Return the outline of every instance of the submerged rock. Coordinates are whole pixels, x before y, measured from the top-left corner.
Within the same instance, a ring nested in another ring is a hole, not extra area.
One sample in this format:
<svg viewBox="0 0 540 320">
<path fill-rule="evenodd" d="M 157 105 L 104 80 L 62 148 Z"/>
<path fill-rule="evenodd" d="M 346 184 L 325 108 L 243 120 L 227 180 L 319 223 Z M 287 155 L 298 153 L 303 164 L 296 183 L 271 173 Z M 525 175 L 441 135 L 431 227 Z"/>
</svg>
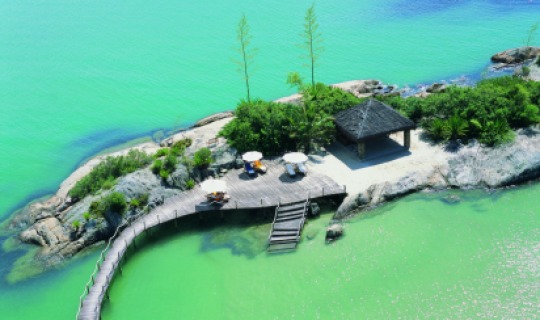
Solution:
<svg viewBox="0 0 540 320">
<path fill-rule="evenodd" d="M 326 240 L 329 241 L 333 241 L 338 239 L 343 235 L 344 229 L 342 224 L 340 223 L 333 223 L 333 224 L 326 228 Z"/>
</svg>

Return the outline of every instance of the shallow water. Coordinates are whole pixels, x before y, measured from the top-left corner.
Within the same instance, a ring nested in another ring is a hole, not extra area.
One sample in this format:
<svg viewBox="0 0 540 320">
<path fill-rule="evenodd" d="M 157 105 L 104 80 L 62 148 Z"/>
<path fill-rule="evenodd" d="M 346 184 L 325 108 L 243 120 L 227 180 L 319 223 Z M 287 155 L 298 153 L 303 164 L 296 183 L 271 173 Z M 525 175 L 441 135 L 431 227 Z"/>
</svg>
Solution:
<svg viewBox="0 0 540 320">
<path fill-rule="evenodd" d="M 537 209 L 540 204 L 540 185 L 489 194 L 479 191 L 451 193 L 461 198 L 460 203 L 454 204 L 444 201 L 450 193 L 414 195 L 377 209 L 346 224 L 346 237 L 330 245 L 324 244 L 324 230 L 330 214 L 309 222 L 303 232 L 304 238 L 296 253 L 270 256 L 263 251 L 270 225 L 266 224 L 250 228 L 219 227 L 211 230 L 191 233 L 171 234 L 137 252 L 124 267 L 122 276 L 115 279 L 109 300 L 104 306 L 103 319 L 217 319 L 313 319 L 480 318 L 532 318 L 540 312 L 538 292 L 540 288 L 540 215 Z"/>
<path fill-rule="evenodd" d="M 268 100 L 292 93 L 285 83 L 286 74 L 297 69 L 307 76 L 298 44 L 305 10 L 312 1 L 282 1 L 274 0 L 252 3 L 241 1 L 149 1 L 132 0 L 127 2 L 47 0 L 39 1 L 0 1 L 0 144 L 2 151 L 0 158 L 0 221 L 30 200 L 54 192 L 60 183 L 80 162 L 103 149 L 138 137 L 155 135 L 156 131 L 176 129 L 211 113 L 232 108 L 244 93 L 243 83 L 231 60 L 235 55 L 235 25 L 244 11 L 252 27 L 253 43 L 259 50 L 252 85 L 253 94 Z M 402 85 L 452 78 L 481 72 L 494 52 L 523 44 L 530 26 L 537 21 L 540 4 L 536 1 L 426 1 L 358 1 L 346 0 L 337 2 L 321 1 L 317 3 L 317 11 L 326 46 L 316 73 L 318 80 L 329 83 L 361 78 L 375 78 Z M 78 303 L 78 298 L 93 266 L 93 258 L 80 259 L 62 269 L 19 284 L 8 284 L 5 279 L 14 262 L 24 251 L 0 252 L 0 314 L 6 319 L 29 318 L 36 314 L 53 319 L 71 318 Z"/>
</svg>

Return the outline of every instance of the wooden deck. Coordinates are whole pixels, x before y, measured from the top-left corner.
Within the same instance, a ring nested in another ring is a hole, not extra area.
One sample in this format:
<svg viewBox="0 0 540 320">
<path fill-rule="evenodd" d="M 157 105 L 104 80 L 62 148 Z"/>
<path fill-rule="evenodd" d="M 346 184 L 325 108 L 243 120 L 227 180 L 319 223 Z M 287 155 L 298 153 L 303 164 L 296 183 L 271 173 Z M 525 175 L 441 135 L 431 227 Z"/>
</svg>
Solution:
<svg viewBox="0 0 540 320">
<path fill-rule="evenodd" d="M 227 181 L 227 191 L 231 197 L 230 201 L 221 207 L 209 205 L 206 201 L 206 194 L 197 186 L 193 189 L 166 200 L 164 204 L 131 223 L 116 236 L 107 250 L 101 263 L 98 262 L 95 275 L 92 276 L 81 299 L 77 319 L 83 320 L 90 319 L 95 320 L 100 319 L 101 305 L 120 262 L 127 249 L 137 236 L 145 231 L 158 225 L 184 216 L 210 210 L 231 211 L 229 210 L 275 207 L 280 203 L 288 203 L 328 196 L 346 194 L 346 188 L 339 185 L 327 176 L 311 171 L 305 176 L 298 176 L 292 179 L 286 174 L 282 165 L 270 163 L 266 174 L 251 178 L 241 170 L 232 170 L 221 179 Z"/>
</svg>

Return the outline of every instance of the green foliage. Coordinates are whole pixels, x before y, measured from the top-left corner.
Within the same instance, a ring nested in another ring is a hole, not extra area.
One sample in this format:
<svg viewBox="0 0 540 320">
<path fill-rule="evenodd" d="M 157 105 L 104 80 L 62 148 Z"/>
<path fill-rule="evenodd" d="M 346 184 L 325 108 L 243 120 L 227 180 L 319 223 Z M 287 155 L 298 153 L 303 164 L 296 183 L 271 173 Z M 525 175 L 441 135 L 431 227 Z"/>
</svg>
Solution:
<svg viewBox="0 0 540 320">
<path fill-rule="evenodd" d="M 83 214 L 83 218 L 87 221 L 90 220 L 92 216 L 90 212 L 86 212 Z"/>
<path fill-rule="evenodd" d="M 165 156 L 169 154 L 170 150 L 169 148 L 161 148 L 152 156 L 157 159 L 158 158 Z"/>
<path fill-rule="evenodd" d="M 251 43 L 252 37 L 250 33 L 250 28 L 245 14 L 243 14 L 238 24 L 237 29 L 237 39 L 239 43 L 239 47 L 238 50 L 241 56 L 241 60 L 233 60 L 239 66 L 239 70 L 243 75 L 246 87 L 247 95 L 247 101 L 251 101 L 250 90 L 250 86 L 249 81 L 250 77 L 249 70 L 253 62 L 254 57 L 256 52 L 256 49 L 251 48 Z"/>
<path fill-rule="evenodd" d="M 209 166 L 211 164 L 212 160 L 212 154 L 210 149 L 206 148 L 202 148 L 200 149 L 194 153 L 193 160 L 194 165 L 199 168 L 205 168 Z"/>
<path fill-rule="evenodd" d="M 163 161 L 159 159 L 155 160 L 151 168 L 151 169 L 154 174 L 158 174 L 161 170 L 163 163 Z"/>
<path fill-rule="evenodd" d="M 315 3 L 313 3 L 312 6 L 307 9 L 305 17 L 304 27 L 304 31 L 302 35 L 304 41 L 302 45 L 308 53 L 307 57 L 309 61 L 309 65 L 311 70 L 311 83 L 314 88 L 315 86 L 315 67 L 318 60 L 323 49 L 322 43 L 323 41 L 321 33 L 318 30 L 319 26 L 315 12 Z"/>
<path fill-rule="evenodd" d="M 241 152 L 257 150 L 266 155 L 277 155 L 287 151 L 302 149 L 308 153 L 313 144 L 325 144 L 331 142 L 334 138 L 334 127 L 332 115 L 357 104 L 361 101 L 353 95 L 336 88 L 330 87 L 323 84 L 316 84 L 316 88 L 309 86 L 304 86 L 298 74 L 290 73 L 288 82 L 297 85 L 303 94 L 303 106 L 255 100 L 251 102 L 242 101 L 238 106 L 235 113 L 236 117 L 224 127 L 220 134 L 228 139 L 231 145 Z"/>
<path fill-rule="evenodd" d="M 511 130 L 536 124 L 540 122 L 540 83 L 525 80 L 515 77 L 502 77 L 480 81 L 475 87 L 450 87 L 443 93 L 433 94 L 423 99 L 417 98 L 386 97 L 381 99 L 414 121 L 420 122 L 422 127 L 436 140 L 467 139 L 475 138 L 488 145 L 498 144 L 511 140 L 513 136 Z"/>
<path fill-rule="evenodd" d="M 72 228 L 76 230 L 80 228 L 81 224 L 82 223 L 78 220 L 74 220 L 72 223 Z"/>
<path fill-rule="evenodd" d="M 123 214 L 126 210 L 127 206 L 126 200 L 124 195 L 118 192 L 112 192 L 112 193 L 105 197 L 102 201 L 102 203 L 105 207 L 105 209 L 119 214 Z"/>
<path fill-rule="evenodd" d="M 195 181 L 194 180 L 190 178 L 190 179 L 186 181 L 186 187 L 188 190 L 193 189 L 195 185 Z"/>
<path fill-rule="evenodd" d="M 101 188 L 104 190 L 108 190 L 115 186 L 117 181 L 111 177 L 104 181 Z"/>
<path fill-rule="evenodd" d="M 113 212 L 119 214 L 123 214 L 127 208 L 126 200 L 124 195 L 118 192 L 113 192 L 108 195 L 100 200 L 92 202 L 89 208 L 89 213 L 91 217 L 103 217 L 107 211 Z"/>
<path fill-rule="evenodd" d="M 135 208 L 141 208 L 147 205 L 148 204 L 149 194 L 147 193 L 145 193 L 131 200 L 129 206 Z"/>
<path fill-rule="evenodd" d="M 187 148 L 192 145 L 192 139 L 190 138 L 184 138 L 174 143 L 171 147 L 171 151 L 175 153 L 178 156 L 182 155 Z"/>
<path fill-rule="evenodd" d="M 94 168 L 90 173 L 77 182 L 75 186 L 69 191 L 69 195 L 73 198 L 77 199 L 81 199 L 88 195 L 93 194 L 105 187 L 113 187 L 115 179 L 122 176 L 137 170 L 148 165 L 151 161 L 151 157 L 141 151 L 135 150 L 131 150 L 126 156 L 108 157 Z"/>
<path fill-rule="evenodd" d="M 159 174 L 162 179 L 165 180 L 169 177 L 170 173 L 169 171 L 163 168 L 161 170 L 160 168 Z"/>
</svg>

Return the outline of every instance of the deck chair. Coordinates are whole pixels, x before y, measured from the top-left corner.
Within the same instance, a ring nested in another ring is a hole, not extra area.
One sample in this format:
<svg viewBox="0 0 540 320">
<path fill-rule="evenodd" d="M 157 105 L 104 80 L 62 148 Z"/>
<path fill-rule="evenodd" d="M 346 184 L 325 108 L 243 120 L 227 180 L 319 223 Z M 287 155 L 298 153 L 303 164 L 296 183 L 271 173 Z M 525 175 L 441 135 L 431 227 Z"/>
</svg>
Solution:
<svg viewBox="0 0 540 320">
<path fill-rule="evenodd" d="M 246 161 L 244 162 L 245 170 L 248 174 L 250 176 L 252 176 L 256 174 L 254 170 L 249 162 Z"/>
<path fill-rule="evenodd" d="M 266 173 L 267 172 L 267 168 L 266 167 L 260 160 L 256 160 L 255 162 L 254 160 L 254 164 L 253 166 L 255 171 L 262 173 Z"/>
<path fill-rule="evenodd" d="M 299 172 L 305 175 L 307 174 L 307 168 L 305 167 L 303 163 L 297 163 L 297 167 Z"/>
<path fill-rule="evenodd" d="M 294 177 L 296 174 L 296 173 L 292 164 L 289 163 L 285 164 L 285 166 L 286 170 L 290 177 Z"/>
</svg>

